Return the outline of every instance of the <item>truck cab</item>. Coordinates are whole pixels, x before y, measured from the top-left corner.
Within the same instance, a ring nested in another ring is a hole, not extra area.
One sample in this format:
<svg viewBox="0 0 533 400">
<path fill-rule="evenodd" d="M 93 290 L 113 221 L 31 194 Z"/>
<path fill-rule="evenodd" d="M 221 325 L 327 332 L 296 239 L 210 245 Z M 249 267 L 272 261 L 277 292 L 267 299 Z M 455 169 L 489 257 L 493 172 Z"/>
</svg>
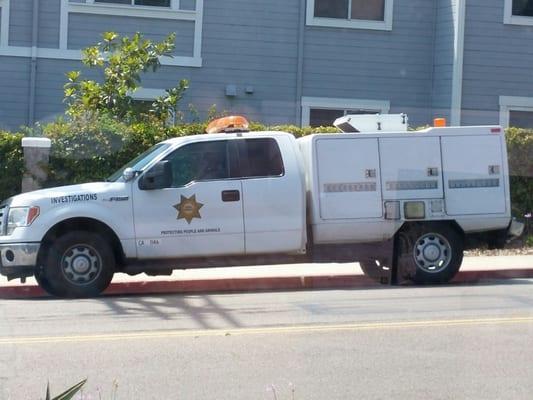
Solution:
<svg viewBox="0 0 533 400">
<path fill-rule="evenodd" d="M 34 275 L 47 292 L 61 296 L 80 296 L 97 294 L 108 285 L 113 272 L 122 270 L 127 266 L 138 272 L 155 264 L 166 265 L 162 269 L 165 274 L 172 270 L 167 263 L 178 260 L 173 267 L 187 267 L 202 260 L 270 254 L 298 255 L 306 251 L 306 215 L 305 186 L 295 139 L 291 134 L 276 132 L 251 133 L 240 132 L 197 135 L 171 139 L 156 145 L 140 155 L 103 182 L 53 188 L 19 195 L 7 200 L 0 208 L 1 220 L 0 231 L 0 272 L 11 279 Z"/>
</svg>

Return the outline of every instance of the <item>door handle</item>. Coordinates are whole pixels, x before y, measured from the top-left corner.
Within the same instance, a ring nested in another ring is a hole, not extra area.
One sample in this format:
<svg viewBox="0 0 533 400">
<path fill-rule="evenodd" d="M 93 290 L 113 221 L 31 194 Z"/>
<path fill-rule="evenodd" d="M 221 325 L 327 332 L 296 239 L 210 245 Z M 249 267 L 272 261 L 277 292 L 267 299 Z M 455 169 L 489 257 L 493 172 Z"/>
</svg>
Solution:
<svg viewBox="0 0 533 400">
<path fill-rule="evenodd" d="M 224 190 L 226 191 L 222 191 L 221 196 L 222 194 L 222 201 L 225 202 L 235 202 L 240 201 L 240 192 L 237 190 Z"/>
</svg>

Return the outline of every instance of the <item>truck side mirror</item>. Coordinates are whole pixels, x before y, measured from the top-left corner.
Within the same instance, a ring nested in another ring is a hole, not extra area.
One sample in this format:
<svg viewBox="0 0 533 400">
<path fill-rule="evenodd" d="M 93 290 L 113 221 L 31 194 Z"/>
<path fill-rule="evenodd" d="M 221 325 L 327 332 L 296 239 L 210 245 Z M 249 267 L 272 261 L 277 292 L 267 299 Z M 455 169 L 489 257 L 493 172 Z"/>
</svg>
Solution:
<svg viewBox="0 0 533 400">
<path fill-rule="evenodd" d="M 158 162 L 149 170 L 143 175 L 139 181 L 139 188 L 142 190 L 153 190 L 167 188 L 171 186 L 172 182 L 172 176 L 171 165 L 168 160 L 164 160 Z"/>
</svg>

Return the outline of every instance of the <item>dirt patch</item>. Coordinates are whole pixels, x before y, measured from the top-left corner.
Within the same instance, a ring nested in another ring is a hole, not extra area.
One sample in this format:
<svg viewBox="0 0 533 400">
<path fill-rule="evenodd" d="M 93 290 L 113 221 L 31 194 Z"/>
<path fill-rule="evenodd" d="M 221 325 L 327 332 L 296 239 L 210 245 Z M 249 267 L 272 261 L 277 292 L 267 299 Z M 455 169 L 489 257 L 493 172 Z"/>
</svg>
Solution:
<svg viewBox="0 0 533 400">
<path fill-rule="evenodd" d="M 491 250 L 484 248 L 473 249 L 465 251 L 465 256 L 498 256 L 521 255 L 533 255 L 532 236 L 529 236 L 529 239 L 522 237 L 506 245 L 506 248 L 502 249 Z"/>
</svg>

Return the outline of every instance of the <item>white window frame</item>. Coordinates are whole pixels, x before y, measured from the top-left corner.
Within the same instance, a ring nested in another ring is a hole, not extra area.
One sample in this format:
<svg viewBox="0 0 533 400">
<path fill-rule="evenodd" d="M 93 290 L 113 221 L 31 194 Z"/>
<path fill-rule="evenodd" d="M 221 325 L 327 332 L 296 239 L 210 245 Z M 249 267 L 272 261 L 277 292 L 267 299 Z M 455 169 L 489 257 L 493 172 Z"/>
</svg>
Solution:
<svg viewBox="0 0 533 400">
<path fill-rule="evenodd" d="M 189 18 L 195 12 L 190 10 L 180 10 L 180 0 L 171 0 L 171 7 L 135 5 L 133 0 L 131 0 L 131 4 L 107 3 L 101 3 L 94 0 L 88 0 L 84 3 L 74 3 L 67 0 L 69 4 L 69 12 L 96 14 L 126 16 L 165 19 L 182 19 Z"/>
<path fill-rule="evenodd" d="M 67 50 L 68 34 L 68 15 L 71 13 L 81 13 L 101 15 L 107 15 L 126 16 L 144 18 L 164 19 L 194 21 L 194 36 L 193 53 L 192 57 L 178 56 L 163 59 L 162 64 L 167 65 L 184 66 L 201 67 L 202 63 L 201 55 L 202 41 L 203 17 L 203 4 L 204 0 L 196 0 L 196 10 L 180 10 L 180 0 L 171 0 L 171 7 L 143 6 L 129 4 L 95 3 L 94 0 L 86 0 L 86 3 L 74 3 L 67 0 L 61 0 L 60 49 Z"/>
<path fill-rule="evenodd" d="M 301 126 L 309 126 L 310 122 L 310 109 L 328 109 L 351 110 L 361 109 L 364 110 L 376 110 L 383 114 L 389 113 L 390 109 L 390 101 L 382 100 L 372 100 L 358 99 L 338 98 L 316 97 L 302 97 L 301 102 L 302 111 L 301 116 Z"/>
<path fill-rule="evenodd" d="M 20 46 L 9 46 L 9 0 L 0 0 L 0 7 L 2 7 L 2 22 L 0 35 L 0 56 L 7 56 L 28 58 L 34 56 L 40 58 L 70 60 L 82 60 L 81 50 L 74 50 L 68 49 L 68 34 L 69 14 L 74 13 L 125 16 L 159 19 L 194 21 L 194 40 L 192 56 L 183 56 L 165 57 L 161 58 L 161 64 L 167 66 L 202 67 L 201 51 L 202 47 L 203 11 L 204 0 L 196 0 L 196 10 L 179 10 L 180 0 L 171 0 L 171 7 L 142 6 L 123 4 L 95 4 L 93 0 L 86 0 L 88 3 L 73 3 L 68 0 L 60 0 L 60 7 L 59 48 L 35 48 Z"/>
<path fill-rule="evenodd" d="M 9 44 L 9 38 L 10 16 L 10 0 L 0 0 L 1 17 L 0 26 L 0 47 L 7 47 Z"/>
<path fill-rule="evenodd" d="M 512 4 L 513 0 L 504 0 L 504 24 L 519 25 L 529 26 L 533 26 L 533 17 L 529 16 L 518 16 L 512 14 Z"/>
<path fill-rule="evenodd" d="M 502 96 L 499 97 L 500 111 L 500 125 L 504 128 L 509 128 L 510 111 L 520 111 L 533 112 L 533 97 Z"/>
<path fill-rule="evenodd" d="M 315 0 L 307 0 L 306 19 L 306 24 L 309 26 L 317 26 L 337 28 L 365 29 L 372 30 L 384 30 L 388 31 L 392 30 L 393 18 L 393 8 L 394 10 L 393 0 L 385 0 L 384 11 L 384 21 L 378 21 L 368 20 L 348 19 L 334 18 L 314 17 Z"/>
</svg>

